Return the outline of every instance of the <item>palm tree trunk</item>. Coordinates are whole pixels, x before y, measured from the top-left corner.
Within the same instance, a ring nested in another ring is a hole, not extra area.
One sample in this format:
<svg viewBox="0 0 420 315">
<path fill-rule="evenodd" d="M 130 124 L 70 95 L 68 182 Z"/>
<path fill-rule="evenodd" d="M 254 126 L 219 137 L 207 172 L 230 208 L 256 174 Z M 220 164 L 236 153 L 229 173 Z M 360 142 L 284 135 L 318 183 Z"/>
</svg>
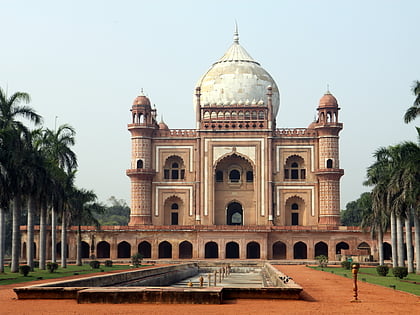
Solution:
<svg viewBox="0 0 420 315">
<path fill-rule="evenodd" d="M 0 273 L 4 273 L 4 265 L 5 247 L 5 209 L 1 207 L 0 208 Z"/>
<path fill-rule="evenodd" d="M 395 212 L 392 211 L 390 215 L 390 219 L 391 237 L 392 259 L 393 268 L 398 266 L 398 262 L 397 243 L 396 224 Z"/>
<path fill-rule="evenodd" d="M 77 250 L 76 265 L 78 266 L 82 266 L 81 251 L 81 229 L 80 224 L 78 224 L 77 233 Z"/>
<path fill-rule="evenodd" d="M 412 241 L 411 215 L 409 210 L 406 217 L 405 222 L 406 241 L 407 257 L 407 264 L 409 274 L 414 272 L 413 250 Z"/>
<path fill-rule="evenodd" d="M 419 218 L 416 214 L 416 211 L 414 214 L 414 218 L 415 236 L 415 246 L 416 264 L 416 273 L 419 274 L 420 274 L 420 225 Z"/>
<path fill-rule="evenodd" d="M 63 208 L 62 214 L 62 218 L 61 237 L 61 266 L 62 268 L 66 268 L 67 266 L 67 235 L 66 216 L 66 212 Z"/>
<path fill-rule="evenodd" d="M 32 272 L 34 269 L 34 258 L 33 260 L 34 253 L 34 249 L 33 245 L 34 241 L 34 229 L 33 220 L 35 205 L 35 200 L 31 195 L 28 199 L 28 203 L 27 222 L 27 244 L 26 251 L 27 261 L 27 265 L 30 266 Z"/>
<path fill-rule="evenodd" d="M 16 273 L 19 271 L 20 246 L 20 222 L 21 208 L 21 204 L 20 206 L 21 201 L 19 197 L 15 197 L 13 200 L 12 221 L 12 253 L 11 268 L 11 272 Z"/>
<path fill-rule="evenodd" d="M 399 215 L 396 216 L 397 237 L 397 241 L 398 259 L 398 267 L 404 267 L 404 249 L 403 230 L 402 217 Z"/>
<path fill-rule="evenodd" d="M 379 261 L 379 265 L 384 265 L 384 261 L 383 246 L 383 232 L 381 228 L 379 228 L 378 233 L 378 237 L 377 235 L 378 241 L 378 245 Z"/>
<path fill-rule="evenodd" d="M 56 236 L 56 223 L 57 225 L 56 211 L 55 206 L 52 207 L 51 218 L 51 260 L 54 264 L 56 261 L 56 243 L 57 245 Z"/>
<path fill-rule="evenodd" d="M 40 222 L 39 243 L 39 269 L 41 270 L 45 270 L 46 268 L 46 227 L 47 213 L 46 208 L 43 204 L 41 207 L 40 216 Z"/>
</svg>

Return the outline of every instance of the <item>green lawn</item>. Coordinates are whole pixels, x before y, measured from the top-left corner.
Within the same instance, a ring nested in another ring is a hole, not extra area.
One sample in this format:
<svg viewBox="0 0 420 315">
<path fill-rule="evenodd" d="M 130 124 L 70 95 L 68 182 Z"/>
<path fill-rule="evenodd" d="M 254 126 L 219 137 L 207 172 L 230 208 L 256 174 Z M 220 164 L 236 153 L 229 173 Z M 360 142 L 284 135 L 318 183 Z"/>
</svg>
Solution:
<svg viewBox="0 0 420 315">
<path fill-rule="evenodd" d="M 375 267 L 360 267 L 358 275 L 358 281 L 366 282 L 379 285 L 414 294 L 420 296 L 420 275 L 413 274 L 409 274 L 406 278 L 401 279 L 394 277 L 392 272 L 392 268 L 390 268 L 388 275 L 385 277 L 378 275 Z M 340 267 L 327 267 L 322 270 L 325 272 L 330 272 L 348 278 L 352 278 L 352 274 L 351 270 L 346 270 Z M 322 268 L 318 267 L 310 267 L 317 270 L 321 270 Z"/>
<path fill-rule="evenodd" d="M 77 274 L 81 275 L 86 274 L 104 271 L 121 270 L 126 270 L 132 268 L 128 265 L 115 265 L 111 267 L 106 267 L 102 264 L 99 269 L 92 269 L 89 264 L 85 264 L 82 266 L 68 265 L 67 268 L 63 268 L 59 267 L 55 272 L 51 273 L 47 270 L 40 270 L 36 268 L 34 272 L 30 272 L 26 277 L 19 273 L 11 273 L 9 267 L 5 267 L 5 272 L 0 274 L 0 286 L 3 285 L 18 283 L 37 280 L 44 279 L 52 279 L 75 275 Z"/>
</svg>

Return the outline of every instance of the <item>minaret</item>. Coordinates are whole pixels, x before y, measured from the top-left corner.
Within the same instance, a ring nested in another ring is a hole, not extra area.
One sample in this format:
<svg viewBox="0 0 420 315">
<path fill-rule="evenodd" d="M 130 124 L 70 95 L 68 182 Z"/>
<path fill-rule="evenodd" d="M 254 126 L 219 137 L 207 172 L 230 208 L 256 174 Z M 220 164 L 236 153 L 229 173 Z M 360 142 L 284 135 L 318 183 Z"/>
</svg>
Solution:
<svg viewBox="0 0 420 315">
<path fill-rule="evenodd" d="M 328 90 L 320 100 L 319 105 L 317 109 L 318 113 L 317 121 L 314 126 L 318 133 L 318 142 L 319 146 L 318 155 L 318 168 L 315 172 L 317 176 L 319 184 L 319 225 L 339 226 L 340 222 L 340 179 L 344 172 L 339 166 L 339 133 L 343 127 L 342 123 L 338 123 L 338 113 L 340 109 L 336 99 Z"/>
<path fill-rule="evenodd" d="M 132 146 L 131 155 L 131 169 L 128 169 L 126 173 L 130 177 L 131 183 L 131 209 L 129 226 L 140 225 L 145 225 L 152 224 L 152 180 L 155 173 L 152 164 L 152 139 L 154 130 L 158 128 L 156 120 L 156 110 L 151 108 L 150 100 L 142 93 L 134 100 L 131 110 L 132 114 L 132 123 L 127 125 L 131 135 L 131 142 Z"/>
</svg>

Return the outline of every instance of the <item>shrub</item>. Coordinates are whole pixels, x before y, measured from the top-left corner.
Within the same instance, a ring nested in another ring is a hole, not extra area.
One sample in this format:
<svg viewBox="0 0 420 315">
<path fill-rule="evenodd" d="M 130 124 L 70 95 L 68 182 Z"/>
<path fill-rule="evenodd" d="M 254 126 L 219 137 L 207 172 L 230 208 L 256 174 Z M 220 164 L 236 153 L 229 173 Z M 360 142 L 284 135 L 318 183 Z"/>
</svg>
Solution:
<svg viewBox="0 0 420 315">
<path fill-rule="evenodd" d="M 378 265 L 376 268 L 376 270 L 378 274 L 378 275 L 382 276 L 386 276 L 387 275 L 389 271 L 389 267 L 386 265 Z"/>
<path fill-rule="evenodd" d="M 324 255 L 318 255 L 320 256 L 316 256 L 315 258 L 318 262 L 319 266 L 320 267 L 322 268 L 327 267 L 328 261 L 328 257 Z"/>
<path fill-rule="evenodd" d="M 408 275 L 408 271 L 407 267 L 394 267 L 393 270 L 393 274 L 394 276 L 399 278 L 402 279 Z"/>
<path fill-rule="evenodd" d="M 47 264 L 47 268 L 50 273 L 54 273 L 53 272 L 58 269 L 58 264 L 54 262 L 48 262 Z"/>
<path fill-rule="evenodd" d="M 341 264 L 342 268 L 347 269 L 345 270 L 349 270 L 351 267 L 351 262 L 350 262 L 346 260 L 347 261 L 342 261 Z"/>
<path fill-rule="evenodd" d="M 106 260 L 105 263 L 105 267 L 112 267 L 113 265 L 113 264 L 112 260 Z"/>
<path fill-rule="evenodd" d="M 33 264 L 34 268 L 39 268 L 39 261 L 34 261 Z"/>
<path fill-rule="evenodd" d="M 89 264 L 92 269 L 99 269 L 100 265 L 100 262 L 96 260 L 91 260 Z"/>
<path fill-rule="evenodd" d="M 26 277 L 29 273 L 31 269 L 31 267 L 27 265 L 23 265 L 19 267 L 19 270 L 22 275 Z"/>
<path fill-rule="evenodd" d="M 141 261 L 143 257 L 142 254 L 138 253 L 134 255 L 131 258 L 132 265 L 137 268 L 141 265 Z"/>
</svg>

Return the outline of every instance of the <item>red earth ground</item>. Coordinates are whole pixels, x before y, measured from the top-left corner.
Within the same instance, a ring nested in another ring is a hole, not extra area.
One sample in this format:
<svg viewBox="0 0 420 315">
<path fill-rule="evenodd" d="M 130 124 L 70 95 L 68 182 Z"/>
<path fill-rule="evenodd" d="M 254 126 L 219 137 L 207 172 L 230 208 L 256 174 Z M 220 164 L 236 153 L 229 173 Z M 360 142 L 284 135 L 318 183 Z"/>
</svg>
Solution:
<svg viewBox="0 0 420 315">
<path fill-rule="evenodd" d="M 303 300 L 234 300 L 221 305 L 147 304 L 79 304 L 74 300 L 18 300 L 12 288 L 21 285 L 6 285 L 0 286 L 0 314 L 134 314 L 197 314 L 201 315 L 220 314 L 343 314 L 420 314 L 420 297 L 383 287 L 362 282 L 358 282 L 360 303 L 350 303 L 353 298 L 352 280 L 329 273 L 313 270 L 301 265 L 282 265 L 276 267 L 281 271 L 291 277 L 304 288 L 302 295 Z M 29 284 L 40 283 L 45 281 L 37 281 Z"/>
</svg>

